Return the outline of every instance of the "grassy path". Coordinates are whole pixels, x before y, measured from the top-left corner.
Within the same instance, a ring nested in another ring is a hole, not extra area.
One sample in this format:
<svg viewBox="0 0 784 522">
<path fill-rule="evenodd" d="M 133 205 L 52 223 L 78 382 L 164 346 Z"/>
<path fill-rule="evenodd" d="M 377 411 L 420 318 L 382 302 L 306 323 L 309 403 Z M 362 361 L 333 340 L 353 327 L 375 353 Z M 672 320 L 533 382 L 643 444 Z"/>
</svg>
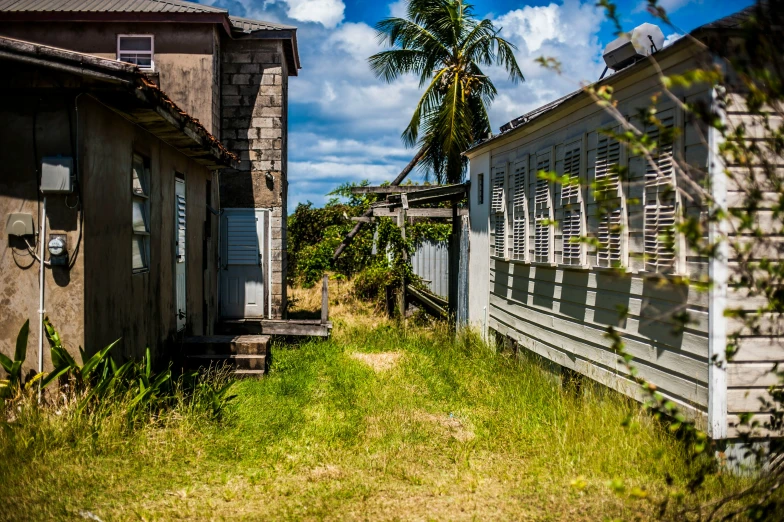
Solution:
<svg viewBox="0 0 784 522">
<path fill-rule="evenodd" d="M 245 380 L 234 385 L 238 398 L 227 421 L 220 423 L 192 420 L 187 416 L 144 428 L 124 438 L 104 427 L 73 432 L 48 421 L 45 429 L 22 429 L 0 449 L 0 519 L 82 519 L 90 513 L 104 520 L 238 519 L 487 520 L 602 520 L 605 516 L 632 515 L 642 508 L 608 492 L 605 482 L 620 477 L 630 485 L 658 484 L 666 471 L 679 478 L 679 447 L 633 405 L 613 394 L 588 389 L 578 396 L 562 389 L 556 379 L 534 364 L 494 354 L 475 339 L 454 343 L 445 332 L 417 327 L 403 331 L 378 318 L 346 322 L 338 318 L 334 339 L 274 348 L 271 374 L 262 380 Z M 621 422 L 631 413 L 631 428 L 621 428 Z"/>
</svg>

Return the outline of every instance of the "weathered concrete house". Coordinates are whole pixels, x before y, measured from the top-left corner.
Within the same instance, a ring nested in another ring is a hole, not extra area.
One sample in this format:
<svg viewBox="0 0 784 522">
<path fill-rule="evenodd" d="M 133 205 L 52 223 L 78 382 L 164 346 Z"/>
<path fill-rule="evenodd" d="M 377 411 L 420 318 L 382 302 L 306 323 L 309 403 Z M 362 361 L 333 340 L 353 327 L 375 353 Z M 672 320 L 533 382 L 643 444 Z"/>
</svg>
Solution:
<svg viewBox="0 0 784 522">
<path fill-rule="evenodd" d="M 217 169 L 236 167 L 237 158 L 201 125 L 170 100 L 133 64 L 0 37 L 0 62 L 6 75 L 0 89 L 0 214 L 4 228 L 0 242 L 0 348 L 6 354 L 12 354 L 17 332 L 26 319 L 32 323 L 26 368 L 38 368 L 34 355 L 41 344 L 39 313 L 43 309 L 61 333 L 67 348 L 76 356 L 80 345 L 93 352 L 120 337 L 124 338 L 115 355 L 140 357 L 147 345 L 155 349 L 187 331 L 208 333 L 217 320 L 217 218 L 209 208 L 218 205 Z M 48 350 L 43 350 L 42 367 L 49 369 Z"/>
<path fill-rule="evenodd" d="M 656 156 L 658 170 L 598 130 L 616 127 L 617 121 L 581 90 L 510 122 L 499 133 L 469 149 L 471 189 L 470 291 L 469 316 L 472 325 L 515 339 L 519 345 L 563 367 L 568 368 L 633 397 L 642 398 L 640 388 L 630 380 L 605 334 L 609 325 L 616 325 L 642 376 L 658 386 L 659 391 L 682 406 L 715 439 L 733 438 L 740 414 L 760 411 L 760 398 L 777 377 L 769 372 L 775 362 L 784 361 L 784 347 L 779 340 L 750 335 L 744 336 L 738 354 L 725 370 L 709 363 L 713 357 L 723 358 L 728 336 L 739 324 L 723 316 L 727 307 L 747 306 L 741 291 L 727 289 L 728 258 L 705 259 L 660 239 L 679 214 L 703 213 L 707 209 L 663 186 L 688 187 L 673 167 L 673 157 L 709 173 L 714 197 L 731 205 L 742 200 L 738 187 L 729 186 L 716 152 L 718 132 L 699 128 L 668 96 L 660 96 L 657 107 L 661 122 L 680 131 L 675 141 Z M 595 84 L 612 86 L 621 113 L 631 117 L 650 105 L 652 96 L 663 89 L 652 61 L 642 58 Z M 686 37 L 654 54 L 664 75 L 679 74 L 710 62 L 711 55 Z M 686 285 L 662 288 L 651 276 L 669 277 L 679 274 L 695 277 L 710 275 L 718 284 L 708 293 Z M 708 25 L 693 33 L 698 37 L 730 38 L 744 17 L 735 16 Z M 708 85 L 696 84 L 674 91 L 680 101 L 712 103 L 715 93 Z M 598 181 L 604 183 L 614 209 L 600 218 L 593 192 L 587 186 Z M 581 178 L 582 187 L 553 183 L 536 176 L 542 170 Z M 679 333 L 675 328 L 674 311 L 688 311 L 692 321 Z M 728 121 L 738 123 L 747 117 L 741 104 L 724 114 Z M 597 247 L 569 240 L 582 234 L 596 238 Z M 612 174 L 614 167 L 628 168 L 628 178 L 623 180 Z M 619 307 L 628 308 L 629 316 L 619 320 Z M 658 127 L 643 129 L 652 136 Z M 623 267 L 625 276 L 610 267 Z"/>
<path fill-rule="evenodd" d="M 221 216 L 220 235 L 219 307 L 222 318 L 280 318 L 284 314 L 286 301 L 287 129 L 288 77 L 297 75 L 300 67 L 295 27 L 230 16 L 225 9 L 175 0 L 125 0 L 115 1 L 65 0 L 0 0 L 0 35 L 134 64 L 182 109 L 197 120 L 241 160 L 235 168 L 222 171 L 219 178 Z"/>
</svg>

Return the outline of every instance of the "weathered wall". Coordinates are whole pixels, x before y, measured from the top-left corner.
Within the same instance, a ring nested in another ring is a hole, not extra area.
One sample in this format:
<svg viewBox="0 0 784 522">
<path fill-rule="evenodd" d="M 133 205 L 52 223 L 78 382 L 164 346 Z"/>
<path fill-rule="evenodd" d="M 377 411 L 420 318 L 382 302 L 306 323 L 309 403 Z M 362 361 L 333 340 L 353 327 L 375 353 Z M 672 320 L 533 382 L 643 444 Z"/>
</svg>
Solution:
<svg viewBox="0 0 784 522">
<path fill-rule="evenodd" d="M 0 240 L 0 352 L 12 357 L 18 331 L 26 320 L 30 319 L 30 334 L 24 371 L 37 368 L 38 349 L 39 265 L 29 254 L 22 238 L 6 235 L 5 227 L 9 214 L 19 212 L 32 214 L 35 229 L 40 231 L 40 202 L 38 188 L 38 170 L 41 158 L 47 156 L 74 156 L 75 144 L 71 141 L 75 128 L 69 129 L 69 110 L 73 119 L 73 96 L 65 97 L 12 96 L 4 91 L 0 97 L 0 176 Z M 60 331 L 66 346 L 73 353 L 78 354 L 78 346 L 85 344 L 83 329 L 84 310 L 83 305 L 85 265 L 83 252 L 74 258 L 74 265 L 70 271 L 59 266 L 46 270 L 45 293 L 45 307 L 47 315 Z M 47 198 L 47 233 L 67 234 L 68 250 L 72 252 L 79 243 L 83 249 L 85 241 L 79 242 L 79 215 L 76 209 L 70 209 L 78 200 L 73 196 L 52 195 Z M 50 366 L 48 346 L 45 342 L 44 359 L 46 367 Z M 27 238 L 35 246 L 37 236 Z"/>
<path fill-rule="evenodd" d="M 159 349 L 176 336 L 174 272 L 174 171 L 185 173 L 187 206 L 187 333 L 200 334 L 210 330 L 218 317 L 214 282 L 218 245 L 204 238 L 206 219 L 215 231 L 218 220 L 206 211 L 208 181 L 212 180 L 211 172 L 85 95 L 78 99 L 78 118 L 73 110 L 76 91 L 52 98 L 41 92 L 36 96 L 20 96 L 18 91 L 5 91 L 0 102 L 0 138 L 5 145 L 0 149 L 0 219 L 4 224 L 10 212 L 30 212 L 39 227 L 36 169 L 42 156 L 53 155 L 77 156 L 80 166 L 80 207 L 76 207 L 76 195 L 47 197 L 48 233 L 67 233 L 70 253 L 79 247 L 72 270 L 55 267 L 46 270 L 45 309 L 71 352 L 78 357 L 78 345 L 92 352 L 122 336 L 116 355 L 140 357 L 146 346 Z M 3 228 L 0 237 L 0 351 L 11 355 L 17 331 L 27 318 L 32 322 L 26 369 L 37 366 L 38 282 L 38 263 L 32 264 L 22 241 L 7 236 Z M 131 266 L 131 163 L 134 150 L 151 159 L 151 256 L 149 272 L 133 274 Z M 212 205 L 217 206 L 217 183 L 211 181 Z M 51 368 L 47 348 L 45 352 L 45 366 Z M 79 149 L 74 141 L 78 123 Z M 84 215 L 80 234 L 79 209 Z M 73 132 L 69 132 L 69 109 Z"/>
<path fill-rule="evenodd" d="M 168 96 L 185 111 L 200 121 L 209 131 L 218 136 L 219 128 L 214 97 L 204 93 L 215 93 L 214 86 L 218 71 L 215 29 L 214 24 L 162 23 L 129 23 L 53 22 L 41 23 L 19 22 L 0 22 L 0 35 L 62 48 L 110 59 L 116 59 L 117 34 L 153 34 L 155 69 L 151 76 Z"/>
<path fill-rule="evenodd" d="M 140 357 L 146 346 L 161 348 L 164 340 L 171 340 L 183 334 L 177 333 L 174 273 L 175 239 L 175 173 L 184 174 L 186 185 L 186 295 L 187 307 L 186 334 L 202 334 L 215 318 L 203 318 L 205 297 L 204 257 L 215 260 L 216 255 L 214 243 L 205 254 L 206 184 L 212 173 L 148 133 L 121 119 L 104 107 L 89 101 L 84 121 L 85 135 L 83 159 L 85 212 L 85 339 L 89 346 L 101 346 L 121 336 L 124 355 Z M 131 165 L 133 151 L 150 159 L 152 172 L 150 194 L 151 236 L 150 271 L 134 274 L 131 269 L 130 221 L 131 217 Z M 207 288 L 207 301 L 215 303 L 214 287 Z M 217 226 L 211 214 L 209 218 L 213 227 Z"/>
<path fill-rule="evenodd" d="M 581 176 L 586 185 L 594 181 L 596 130 L 612 125 L 613 119 L 587 98 L 538 118 L 507 138 L 498 140 L 489 151 L 489 163 L 480 156 L 471 158 L 472 199 L 472 228 L 479 236 L 472 239 L 471 258 L 472 298 L 471 321 L 481 322 L 481 289 L 473 282 L 478 273 L 489 269 L 489 327 L 518 341 L 525 348 L 638 399 L 642 397 L 638 387 L 628 377 L 604 335 L 610 325 L 617 327 L 642 376 L 656 384 L 661 392 L 684 406 L 685 410 L 701 422 L 705 421 L 708 399 L 708 295 L 684 286 L 665 289 L 647 276 L 639 259 L 643 249 L 643 208 L 632 199 L 639 197 L 646 166 L 639 159 L 621 154 L 621 166 L 629 166 L 629 179 L 623 185 L 626 232 L 625 239 L 627 276 L 597 266 L 596 252 L 583 246 L 583 262 L 578 266 L 564 266 L 562 228 L 565 208 L 561 201 L 561 185 L 549 184 L 552 216 L 558 224 L 552 233 L 549 262 L 534 262 L 534 199 L 538 182 L 536 156 L 544 153 L 551 158 L 550 169 L 563 173 L 565 143 L 580 142 Z M 493 251 L 494 235 L 487 225 L 487 215 L 476 212 L 474 184 L 480 172 L 485 174 L 485 204 L 489 207 L 492 196 L 490 168 L 505 175 L 506 224 L 500 256 Z M 636 109 L 649 106 L 651 96 L 658 91 L 654 68 L 638 68 L 635 72 L 617 77 L 613 83 L 622 114 L 636 115 Z M 511 247 L 511 189 L 517 181 L 514 176 L 520 167 L 526 167 L 525 181 L 527 205 L 524 259 L 516 260 Z M 707 168 L 707 145 L 695 139 L 696 134 L 676 118 L 683 133 L 674 146 L 675 154 Z M 581 196 L 588 235 L 597 236 L 597 207 L 588 189 Z M 662 66 L 667 74 L 692 68 L 695 61 L 687 52 L 663 58 Z M 682 251 L 678 272 L 693 275 L 706 274 L 706 261 Z M 687 310 L 693 321 L 681 332 L 676 332 L 672 314 Z M 706 97 L 705 91 L 677 93 L 682 97 Z M 617 307 L 628 307 L 629 315 L 621 320 Z M 700 211 L 684 204 L 684 212 Z M 490 241 L 483 239 L 489 229 Z M 661 110 L 672 109 L 662 104 Z M 486 245 L 483 253 L 478 245 Z"/>
<path fill-rule="evenodd" d="M 222 41 L 222 142 L 240 157 L 240 167 L 236 170 L 226 170 L 221 173 L 221 207 L 226 208 L 272 208 L 272 269 L 270 290 L 272 294 L 272 317 L 282 317 L 285 310 L 287 183 L 287 96 L 288 78 L 282 45 L 279 41 L 250 39 L 228 40 Z M 267 174 L 272 175 L 272 180 L 267 180 Z"/>
</svg>

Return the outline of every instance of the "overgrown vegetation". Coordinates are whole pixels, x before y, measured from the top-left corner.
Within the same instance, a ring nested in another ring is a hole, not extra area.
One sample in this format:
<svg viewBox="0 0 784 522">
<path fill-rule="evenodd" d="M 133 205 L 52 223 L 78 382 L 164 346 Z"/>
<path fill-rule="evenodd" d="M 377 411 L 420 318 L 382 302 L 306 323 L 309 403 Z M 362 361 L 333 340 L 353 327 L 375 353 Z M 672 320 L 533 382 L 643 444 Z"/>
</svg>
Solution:
<svg viewBox="0 0 784 522">
<path fill-rule="evenodd" d="M 406 239 L 402 238 L 399 228 L 388 218 L 380 218 L 370 226 L 363 227 L 354 238 L 350 247 L 334 262 L 332 252 L 354 226 L 351 217 L 361 216 L 378 197 L 371 194 L 353 194 L 350 189 L 359 186 L 368 186 L 368 181 L 358 184 L 343 184 L 327 195 L 332 197 L 323 208 L 314 208 L 312 203 L 299 204 L 293 215 L 289 217 L 288 231 L 289 243 L 289 282 L 309 288 L 321 280 L 324 273 L 330 272 L 333 278 L 344 279 L 356 278 L 356 288 L 359 296 L 375 299 L 383 295 L 385 286 L 398 284 L 403 280 L 417 282 L 408 263 L 404 261 L 404 253 L 410 257 L 420 242 L 427 240 L 439 242 L 447 241 L 452 225 L 424 219 L 417 219 L 407 226 Z"/>
<path fill-rule="evenodd" d="M 452 332 L 440 325 L 405 329 L 374 313 L 367 302 L 355 299 L 350 283 L 330 294 L 335 328 L 333 339 L 274 346 L 270 374 L 263 379 L 239 381 L 231 390 L 238 395 L 223 419 L 215 422 L 205 401 L 193 402 L 175 387 L 171 407 L 129 429 L 125 415 L 130 399 L 98 403 L 88 414 L 76 415 L 72 405 L 62 404 L 59 410 L 38 407 L 34 400 L 22 401 L 0 423 L 0 519 L 31 520 L 97 517 L 103 520 L 144 520 L 238 518 L 259 519 L 517 519 L 591 521 L 606 518 L 646 519 L 654 515 L 650 507 L 612 495 L 605 485 L 615 479 L 639 497 L 664 491 L 655 478 L 668 474 L 675 485 L 685 485 L 690 471 L 684 446 L 635 403 L 599 387 L 563 388 L 560 377 L 535 360 L 496 351 L 470 333 L 455 340 Z M 710 478 L 700 494 L 707 498 L 736 491 L 744 483 L 728 477 Z M 320 292 L 293 289 L 300 302 L 318 310 Z"/>
</svg>

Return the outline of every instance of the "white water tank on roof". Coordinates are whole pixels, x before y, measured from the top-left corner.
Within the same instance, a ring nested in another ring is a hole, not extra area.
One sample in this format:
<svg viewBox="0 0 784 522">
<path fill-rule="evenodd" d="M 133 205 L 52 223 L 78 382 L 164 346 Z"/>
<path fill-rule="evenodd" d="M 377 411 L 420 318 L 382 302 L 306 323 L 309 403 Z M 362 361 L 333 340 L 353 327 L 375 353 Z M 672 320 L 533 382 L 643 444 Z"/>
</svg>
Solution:
<svg viewBox="0 0 784 522">
<path fill-rule="evenodd" d="M 603 54 L 606 65 L 611 69 L 617 71 L 661 49 L 664 43 L 664 36 L 659 26 L 649 23 L 643 23 L 631 32 L 622 35 L 608 44 Z"/>
</svg>

